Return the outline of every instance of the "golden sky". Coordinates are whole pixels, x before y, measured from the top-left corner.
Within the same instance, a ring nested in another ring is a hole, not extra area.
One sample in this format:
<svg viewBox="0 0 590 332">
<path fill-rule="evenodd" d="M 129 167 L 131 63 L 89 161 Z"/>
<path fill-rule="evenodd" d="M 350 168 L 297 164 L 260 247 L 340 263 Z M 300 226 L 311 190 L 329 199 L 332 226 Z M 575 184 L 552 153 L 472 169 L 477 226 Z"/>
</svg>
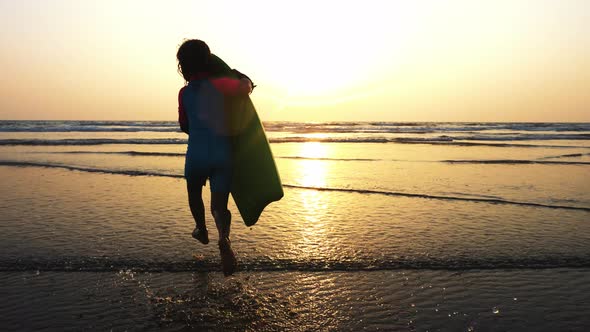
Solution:
<svg viewBox="0 0 590 332">
<path fill-rule="evenodd" d="M 590 121 L 590 0 L 548 0 L 474 1 L 470 0 L 390 1 L 255 1 L 152 1 L 0 0 L 0 119 L 169 120 L 177 118 L 177 94 L 184 81 L 176 71 L 175 53 L 184 38 L 201 38 L 231 66 L 249 75 L 257 85 L 252 97 L 263 120 L 314 121 Z"/>
</svg>

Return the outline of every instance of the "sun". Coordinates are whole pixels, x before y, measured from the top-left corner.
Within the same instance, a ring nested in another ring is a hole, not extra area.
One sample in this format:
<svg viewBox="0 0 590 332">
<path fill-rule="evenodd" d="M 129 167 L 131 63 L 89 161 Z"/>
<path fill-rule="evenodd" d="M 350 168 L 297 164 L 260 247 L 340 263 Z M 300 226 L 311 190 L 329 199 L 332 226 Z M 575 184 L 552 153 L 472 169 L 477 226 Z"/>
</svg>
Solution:
<svg viewBox="0 0 590 332">
<path fill-rule="evenodd" d="M 255 25 L 251 28 L 261 33 L 248 40 L 248 48 L 256 51 L 255 62 L 265 64 L 255 68 L 263 83 L 277 87 L 284 91 L 284 95 L 296 100 L 321 96 L 337 96 L 348 90 L 362 85 L 368 80 L 372 80 L 378 69 L 384 65 L 385 50 L 395 48 L 396 40 L 391 35 L 392 29 L 386 28 L 383 23 L 390 20 L 392 14 L 381 11 L 374 11 L 362 6 L 340 4 L 336 7 L 333 2 L 310 1 L 310 6 L 280 3 L 276 8 L 279 14 L 258 21 L 248 22 Z M 399 24 L 399 20 L 394 20 L 393 25 Z M 336 11 L 339 15 L 327 15 Z M 365 11 L 364 15 L 358 11 Z"/>
</svg>

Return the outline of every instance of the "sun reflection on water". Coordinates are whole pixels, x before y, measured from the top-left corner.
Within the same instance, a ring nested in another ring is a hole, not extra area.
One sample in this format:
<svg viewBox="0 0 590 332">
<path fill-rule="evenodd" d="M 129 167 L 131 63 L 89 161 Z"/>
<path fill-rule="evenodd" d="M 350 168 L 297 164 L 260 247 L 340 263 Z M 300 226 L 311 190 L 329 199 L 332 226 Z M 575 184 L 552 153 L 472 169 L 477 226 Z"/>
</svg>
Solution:
<svg viewBox="0 0 590 332">
<path fill-rule="evenodd" d="M 326 219 L 327 205 L 321 192 L 313 191 L 300 191 L 301 201 L 303 208 L 303 213 L 299 223 L 300 239 L 296 245 L 298 250 L 304 257 L 318 258 L 326 255 L 326 242 L 328 238 L 327 220 Z"/>
<path fill-rule="evenodd" d="M 326 217 L 329 207 L 328 197 L 323 192 L 310 190 L 299 191 L 302 208 L 302 216 L 300 226 L 301 239 L 297 245 L 302 253 L 307 257 L 320 257 L 325 256 L 326 242 L 328 239 L 329 228 L 328 221 Z M 326 187 L 327 163 L 323 160 L 306 159 L 299 161 L 300 180 L 299 181 L 301 185 L 309 187 Z M 299 156 L 306 158 L 325 158 L 327 150 L 326 145 L 318 142 L 307 142 L 302 145 Z"/>
<path fill-rule="evenodd" d="M 305 186 L 322 187 L 326 185 L 325 181 L 326 175 L 326 164 L 323 160 L 306 159 L 300 161 L 300 180 L 302 185 Z M 299 154 L 300 157 L 309 158 L 324 158 L 327 151 L 326 145 L 318 142 L 307 142 L 303 144 Z"/>
</svg>

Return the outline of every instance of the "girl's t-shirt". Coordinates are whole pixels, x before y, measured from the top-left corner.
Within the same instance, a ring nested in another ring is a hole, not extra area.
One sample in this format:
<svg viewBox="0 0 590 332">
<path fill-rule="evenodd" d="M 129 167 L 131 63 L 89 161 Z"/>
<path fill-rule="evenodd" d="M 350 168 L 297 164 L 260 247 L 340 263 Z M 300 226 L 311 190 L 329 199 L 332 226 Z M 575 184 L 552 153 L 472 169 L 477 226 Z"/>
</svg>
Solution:
<svg viewBox="0 0 590 332">
<path fill-rule="evenodd" d="M 226 77 L 213 78 L 212 79 L 208 73 L 200 73 L 191 77 L 190 82 L 206 79 L 210 83 L 225 97 L 246 96 L 251 92 L 252 86 L 248 82 L 238 79 Z M 178 97 L 178 120 L 181 130 L 189 135 L 189 122 L 183 100 L 183 96 L 188 86 L 185 86 L 180 89 Z"/>
</svg>

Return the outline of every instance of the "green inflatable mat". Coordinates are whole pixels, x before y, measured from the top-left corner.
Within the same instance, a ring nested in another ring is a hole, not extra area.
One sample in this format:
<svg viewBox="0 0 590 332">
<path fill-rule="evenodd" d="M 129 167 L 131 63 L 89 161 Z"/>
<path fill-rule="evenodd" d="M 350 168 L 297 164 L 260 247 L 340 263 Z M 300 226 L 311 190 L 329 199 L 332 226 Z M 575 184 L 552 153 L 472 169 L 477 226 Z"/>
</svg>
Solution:
<svg viewBox="0 0 590 332">
<path fill-rule="evenodd" d="M 233 173 L 231 189 L 231 194 L 245 224 L 250 227 L 257 222 L 265 207 L 271 203 L 280 200 L 284 194 L 280 178 L 265 131 L 250 97 L 242 97 L 228 98 L 224 99 L 224 108 L 226 113 L 228 133 L 231 137 L 232 143 Z M 216 76 L 229 76 L 238 78 L 240 73 L 233 70 L 218 57 L 213 56 L 212 65 L 213 71 Z"/>
</svg>

